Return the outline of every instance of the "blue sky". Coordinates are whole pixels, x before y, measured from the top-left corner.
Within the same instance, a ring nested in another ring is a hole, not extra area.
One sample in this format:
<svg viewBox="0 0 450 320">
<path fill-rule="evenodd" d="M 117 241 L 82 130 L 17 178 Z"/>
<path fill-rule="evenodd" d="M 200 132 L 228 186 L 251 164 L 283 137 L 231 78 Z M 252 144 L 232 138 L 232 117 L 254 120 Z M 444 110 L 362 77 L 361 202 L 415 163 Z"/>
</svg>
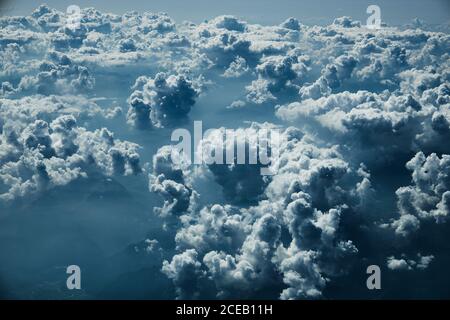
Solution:
<svg viewBox="0 0 450 320">
<path fill-rule="evenodd" d="M 171 0 L 155 0 L 145 1 L 139 0 L 115 1 L 93 0 L 95 1 L 53 0 L 42 1 L 32 0 L 20 0 L 12 1 L 5 1 L 3 14 L 14 15 L 20 15 L 29 14 L 34 8 L 43 3 L 47 3 L 51 7 L 64 11 L 67 6 L 74 4 L 84 7 L 94 7 L 105 12 L 122 13 L 132 10 L 141 11 L 166 12 L 177 21 L 187 20 L 197 22 L 223 14 L 233 14 L 254 23 L 271 24 L 283 21 L 286 17 L 293 16 L 308 24 L 326 24 L 332 22 L 335 17 L 347 15 L 364 22 L 367 16 L 365 11 L 368 5 L 373 4 L 379 5 L 382 11 L 382 19 L 389 24 L 394 25 L 405 24 L 417 17 L 429 23 L 444 23 L 450 21 L 450 2 L 446 0 L 397 0 L 393 1 L 387 0 L 361 0 L 357 1 L 345 0 L 338 1 L 330 0 L 250 0 L 246 1 L 238 0 L 219 1 L 203 0 L 191 0 L 187 1 Z"/>
</svg>

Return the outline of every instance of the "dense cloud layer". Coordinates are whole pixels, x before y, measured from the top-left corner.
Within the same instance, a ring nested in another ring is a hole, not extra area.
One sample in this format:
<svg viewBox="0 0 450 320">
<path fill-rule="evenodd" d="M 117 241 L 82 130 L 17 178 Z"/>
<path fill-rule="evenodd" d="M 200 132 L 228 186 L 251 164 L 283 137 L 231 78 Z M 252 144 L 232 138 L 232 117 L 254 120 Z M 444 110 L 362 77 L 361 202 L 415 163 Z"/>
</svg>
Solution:
<svg viewBox="0 0 450 320">
<path fill-rule="evenodd" d="M 135 183 L 122 179 L 123 187 L 133 197 L 144 199 L 145 214 L 152 214 L 148 225 L 150 240 L 142 242 L 142 253 L 155 261 L 157 272 L 151 275 L 171 298 L 270 298 L 291 299 L 340 297 L 332 288 L 347 286 L 372 263 L 388 268 L 383 272 L 406 271 L 426 275 L 428 268 L 442 275 L 448 270 L 447 229 L 450 201 L 450 36 L 446 33 L 425 30 L 425 24 L 401 28 L 387 26 L 375 31 L 348 17 L 338 18 L 329 26 L 308 26 L 291 17 L 275 27 L 252 24 L 232 16 L 220 16 L 197 25 L 189 22 L 178 24 L 165 14 L 129 12 L 123 15 L 104 13 L 92 8 L 82 10 L 79 29 L 68 26 L 66 14 L 42 5 L 27 17 L 1 17 L 0 54 L 0 203 L 13 215 L 20 203 L 31 203 L 51 189 L 58 195 L 60 187 L 95 177 L 148 176 L 148 188 L 137 189 Z M 200 146 L 220 151 L 215 156 L 241 147 L 254 149 L 254 130 L 277 129 L 281 135 L 278 153 L 269 166 L 275 175 L 260 175 L 266 164 L 237 162 L 192 164 L 176 159 L 169 132 L 179 125 L 190 129 L 193 120 L 201 120 L 222 130 L 203 137 Z M 223 131 L 235 128 L 237 144 L 223 144 Z M 442 241 L 419 242 L 435 231 Z M 127 272 L 148 272 L 146 262 Z M 137 249 L 126 261 L 142 258 Z M 432 286 L 423 290 L 434 298 Z M 128 214 L 131 220 L 137 214 L 133 208 Z"/>
<path fill-rule="evenodd" d="M 36 120 L 22 128 L 16 122 L 8 121 L 3 125 L 3 133 L 0 138 L 1 143 L 0 164 L 1 189 L 6 191 L 0 195 L 1 201 L 9 201 L 17 198 L 28 197 L 36 193 L 41 193 L 53 187 L 65 185 L 78 178 L 88 178 L 90 174 L 98 172 L 107 175 L 137 174 L 141 171 L 137 144 L 115 139 L 113 134 L 105 128 L 90 131 L 78 126 L 75 117 L 71 115 L 64 115 L 58 117 L 50 123 L 43 120 Z"/>
</svg>

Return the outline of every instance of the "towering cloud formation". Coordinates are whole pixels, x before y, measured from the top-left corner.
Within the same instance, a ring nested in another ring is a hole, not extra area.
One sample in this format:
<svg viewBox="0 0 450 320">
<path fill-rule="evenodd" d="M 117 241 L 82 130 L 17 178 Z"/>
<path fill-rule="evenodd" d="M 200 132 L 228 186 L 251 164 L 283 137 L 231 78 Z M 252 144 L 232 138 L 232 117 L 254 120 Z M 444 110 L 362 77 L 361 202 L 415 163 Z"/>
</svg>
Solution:
<svg viewBox="0 0 450 320">
<path fill-rule="evenodd" d="M 128 121 L 137 127 L 142 128 L 154 126 L 155 127 L 162 127 L 172 123 L 174 120 L 182 118 L 186 116 L 194 104 L 197 93 L 191 82 L 187 80 L 184 76 L 167 75 L 163 73 L 157 73 L 154 79 L 150 79 L 139 77 L 134 86 L 137 90 L 129 97 L 130 107 L 127 115 Z"/>
<path fill-rule="evenodd" d="M 396 192 L 398 199 L 398 205 L 401 216 L 397 220 L 392 223 L 396 233 L 406 235 L 418 229 L 420 224 L 420 220 L 433 219 L 438 223 L 442 223 L 446 221 L 450 213 L 450 155 L 443 155 L 441 159 L 434 153 L 427 157 L 422 152 L 418 152 L 405 166 L 412 172 L 412 177 L 413 185 L 399 188 Z"/>
<path fill-rule="evenodd" d="M 230 297 L 238 292 L 245 297 L 264 295 L 265 290 L 272 288 L 271 294 L 276 294 L 276 289 L 281 298 L 286 299 L 306 297 L 319 297 L 328 277 L 345 274 L 345 267 L 359 251 L 352 241 L 345 238 L 345 233 L 340 226 L 341 218 L 363 208 L 366 198 L 370 196 L 370 176 L 362 170 L 352 170 L 336 150 L 317 147 L 310 137 L 303 135 L 298 129 L 290 128 L 283 133 L 285 140 L 281 147 L 281 154 L 277 164 L 279 173 L 272 177 L 262 196 L 266 199 L 247 209 L 229 206 L 215 205 L 201 209 L 198 213 L 187 211 L 180 217 L 181 225 L 175 237 L 178 249 L 185 253 L 174 256 L 172 262 L 166 261 L 164 269 L 167 274 L 167 266 L 176 264 L 179 259 L 195 250 L 196 268 L 200 270 L 195 282 L 201 282 L 203 290 L 195 293 L 199 296 L 210 295 L 204 288 L 210 288 L 205 273 L 213 281 L 218 297 Z M 258 179 L 260 172 L 248 172 L 250 180 Z M 289 287 L 283 291 L 283 283 Z M 228 176 L 228 180 L 234 180 L 233 176 Z M 282 232 L 286 233 L 282 240 Z"/>
</svg>

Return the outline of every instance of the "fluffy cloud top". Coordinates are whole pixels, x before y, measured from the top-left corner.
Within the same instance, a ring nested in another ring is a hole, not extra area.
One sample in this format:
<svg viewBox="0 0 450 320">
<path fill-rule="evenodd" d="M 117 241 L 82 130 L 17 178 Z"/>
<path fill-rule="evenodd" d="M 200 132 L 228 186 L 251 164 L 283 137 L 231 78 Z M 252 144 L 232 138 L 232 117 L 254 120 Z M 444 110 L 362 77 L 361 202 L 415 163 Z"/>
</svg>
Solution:
<svg viewBox="0 0 450 320">
<path fill-rule="evenodd" d="M 142 77 L 138 78 L 134 86 L 135 90 L 129 98 L 130 106 L 127 116 L 128 122 L 139 128 L 153 127 L 161 127 L 170 123 L 175 119 L 179 119 L 185 117 L 195 103 L 195 99 L 198 94 L 191 82 L 187 80 L 184 76 L 167 75 L 163 73 L 158 73 L 153 80 Z"/>
</svg>

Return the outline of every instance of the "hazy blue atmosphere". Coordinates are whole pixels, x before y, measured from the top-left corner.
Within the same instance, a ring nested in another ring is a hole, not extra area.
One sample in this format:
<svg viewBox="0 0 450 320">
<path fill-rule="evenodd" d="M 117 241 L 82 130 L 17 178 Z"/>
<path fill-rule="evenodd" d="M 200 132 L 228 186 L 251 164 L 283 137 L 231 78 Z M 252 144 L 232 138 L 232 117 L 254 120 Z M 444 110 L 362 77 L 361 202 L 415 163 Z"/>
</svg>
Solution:
<svg viewBox="0 0 450 320">
<path fill-rule="evenodd" d="M 269 1 L 175 1 L 26 1 L 1 1 L 0 36 L 0 299 L 319 299 L 364 298 L 373 299 L 450 298 L 450 142 L 450 5 L 448 1 L 311 1 L 291 0 Z M 191 164 L 178 161 L 174 151 L 178 140 L 170 140 L 175 129 L 185 129 L 194 136 L 194 121 L 201 121 L 204 133 L 207 129 L 233 129 L 238 138 L 231 146 L 224 143 L 222 133 L 202 136 L 201 146 L 219 156 L 239 148 L 263 148 L 272 155 L 270 164 L 261 161 L 240 163 L 237 156 L 228 163 Z M 267 131 L 280 133 L 280 144 L 263 147 L 260 139 L 254 147 L 252 134 Z M 368 265 L 380 266 L 382 289 L 369 290 L 366 284 Z M 80 266 L 81 289 L 68 289 L 66 268 L 71 265 Z M 380 24 L 365 9 L 373 4 L 380 8 Z M 79 16 L 66 11 L 70 5 L 80 6 Z M 273 175 L 260 174 L 267 165 Z"/>
</svg>

